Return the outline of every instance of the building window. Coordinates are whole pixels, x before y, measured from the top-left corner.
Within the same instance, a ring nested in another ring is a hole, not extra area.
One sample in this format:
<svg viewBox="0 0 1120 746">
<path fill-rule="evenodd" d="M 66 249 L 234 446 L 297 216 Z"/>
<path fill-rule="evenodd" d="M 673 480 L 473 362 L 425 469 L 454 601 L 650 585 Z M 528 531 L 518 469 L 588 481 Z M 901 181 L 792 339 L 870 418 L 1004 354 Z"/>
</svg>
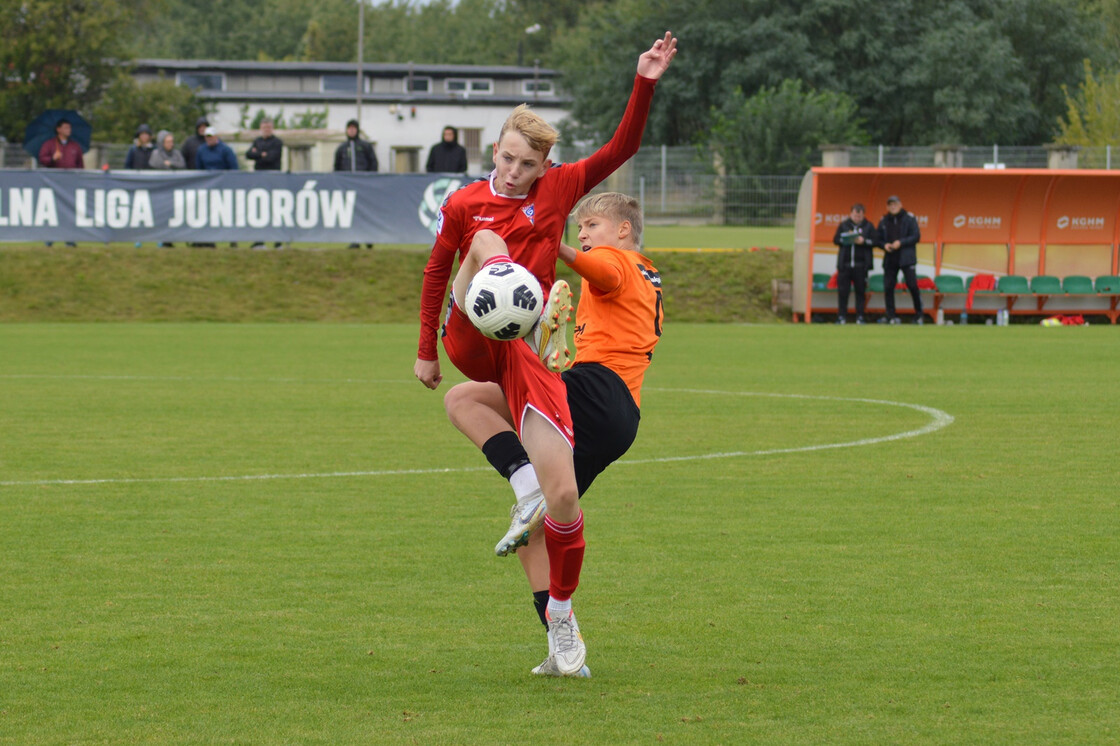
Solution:
<svg viewBox="0 0 1120 746">
<path fill-rule="evenodd" d="M 176 81 L 179 85 L 193 89 L 201 89 L 205 91 L 221 91 L 225 90 L 226 77 L 224 73 L 194 72 L 181 72 L 177 74 Z"/>
<path fill-rule="evenodd" d="M 483 162 L 482 128 L 478 127 L 464 127 L 459 130 L 461 143 L 467 151 L 469 164 L 478 164 Z M 473 168 L 478 171 L 478 166 Z M 484 154 L 489 157 L 490 153 Z"/>
<path fill-rule="evenodd" d="M 321 76 L 321 92 L 332 92 L 357 94 L 357 74 L 325 74 Z M 363 78 L 363 92 L 368 92 L 368 84 Z"/>
<path fill-rule="evenodd" d="M 489 79 L 472 79 L 450 78 L 445 82 L 446 90 L 450 93 L 460 93 L 466 95 L 488 95 L 493 93 L 493 81 Z"/>
<path fill-rule="evenodd" d="M 428 77 L 414 77 L 406 79 L 405 84 L 405 88 L 406 92 L 415 93 L 430 93 L 432 90 L 432 80 Z"/>
<path fill-rule="evenodd" d="M 554 95 L 553 81 L 549 80 L 526 80 L 522 82 L 522 90 L 524 94 L 536 96 L 550 96 Z"/>
</svg>

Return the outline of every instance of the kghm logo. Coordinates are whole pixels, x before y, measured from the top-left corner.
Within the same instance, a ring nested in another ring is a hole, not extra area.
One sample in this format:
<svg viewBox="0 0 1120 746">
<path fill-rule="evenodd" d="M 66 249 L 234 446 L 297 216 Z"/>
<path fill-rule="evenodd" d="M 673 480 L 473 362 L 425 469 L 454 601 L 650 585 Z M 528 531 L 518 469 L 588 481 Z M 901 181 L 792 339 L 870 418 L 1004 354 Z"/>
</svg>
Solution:
<svg viewBox="0 0 1120 746">
<path fill-rule="evenodd" d="M 825 214 L 818 212 L 815 216 L 815 224 L 819 225 L 823 223 L 827 225 L 839 225 L 848 215 L 838 213 L 832 214 Z"/>
<path fill-rule="evenodd" d="M 962 228 L 967 227 L 973 229 L 997 229 L 1001 227 L 1002 218 L 998 216 L 970 216 L 961 214 L 955 217 L 952 225 L 956 228 Z"/>
<path fill-rule="evenodd" d="M 1063 216 L 1058 219 L 1056 224 L 1058 229 L 1085 230 L 1100 230 L 1105 227 L 1106 219 L 1102 216 Z"/>
</svg>

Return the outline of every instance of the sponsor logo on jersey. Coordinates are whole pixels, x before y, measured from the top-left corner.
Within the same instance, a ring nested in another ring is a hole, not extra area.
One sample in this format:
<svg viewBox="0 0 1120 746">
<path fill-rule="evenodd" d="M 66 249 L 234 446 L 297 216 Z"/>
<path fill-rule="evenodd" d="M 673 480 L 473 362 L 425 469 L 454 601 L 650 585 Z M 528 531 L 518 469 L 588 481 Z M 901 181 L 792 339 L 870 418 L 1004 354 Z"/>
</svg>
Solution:
<svg viewBox="0 0 1120 746">
<path fill-rule="evenodd" d="M 476 215 L 472 218 L 476 222 L 492 222 L 496 219 L 492 216 L 485 216 Z"/>
</svg>

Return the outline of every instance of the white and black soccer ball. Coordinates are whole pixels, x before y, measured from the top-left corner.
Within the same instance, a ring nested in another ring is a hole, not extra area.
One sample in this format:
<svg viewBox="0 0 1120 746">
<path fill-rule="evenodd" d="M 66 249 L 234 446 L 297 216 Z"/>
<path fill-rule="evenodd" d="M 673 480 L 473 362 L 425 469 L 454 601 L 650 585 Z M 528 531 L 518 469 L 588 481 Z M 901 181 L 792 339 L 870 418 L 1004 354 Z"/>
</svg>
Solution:
<svg viewBox="0 0 1120 746">
<path fill-rule="evenodd" d="M 483 335 L 492 339 L 506 341 L 524 337 L 529 334 L 540 316 L 543 304 L 543 298 L 540 285 L 536 277 L 524 267 L 512 262 L 497 262 L 483 268 L 470 282 L 462 306 L 470 321 Z"/>
</svg>

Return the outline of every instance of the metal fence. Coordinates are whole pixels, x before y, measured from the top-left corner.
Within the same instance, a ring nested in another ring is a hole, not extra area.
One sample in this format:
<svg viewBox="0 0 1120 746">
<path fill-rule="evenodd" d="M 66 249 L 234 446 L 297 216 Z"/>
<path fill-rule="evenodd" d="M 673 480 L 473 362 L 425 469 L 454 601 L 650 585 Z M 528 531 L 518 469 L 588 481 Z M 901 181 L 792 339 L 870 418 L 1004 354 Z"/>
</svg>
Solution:
<svg viewBox="0 0 1120 746">
<path fill-rule="evenodd" d="M 654 221 L 741 224 L 764 226 L 793 224 L 802 175 L 718 175 L 714 156 L 704 148 L 689 146 L 648 146 L 642 148 L 626 165 L 597 189 L 622 191 L 640 198 L 647 218 Z M 1049 151 L 1043 147 L 1023 147 L 977 146 L 959 150 L 965 168 L 1047 168 Z M 850 165 L 854 167 L 935 167 L 935 149 L 931 147 L 900 147 L 870 146 L 849 149 Z M 1108 147 L 1078 149 L 1078 167 L 1086 169 L 1120 169 L 1120 152 Z M 87 167 L 122 169 L 129 145 L 98 144 L 87 158 Z M 34 168 L 33 160 L 18 144 L 0 143 L 0 168 Z M 559 146 L 553 156 L 556 160 L 570 162 L 591 154 L 593 147 Z M 821 152 L 813 155 L 811 165 L 821 166 Z"/>
</svg>

